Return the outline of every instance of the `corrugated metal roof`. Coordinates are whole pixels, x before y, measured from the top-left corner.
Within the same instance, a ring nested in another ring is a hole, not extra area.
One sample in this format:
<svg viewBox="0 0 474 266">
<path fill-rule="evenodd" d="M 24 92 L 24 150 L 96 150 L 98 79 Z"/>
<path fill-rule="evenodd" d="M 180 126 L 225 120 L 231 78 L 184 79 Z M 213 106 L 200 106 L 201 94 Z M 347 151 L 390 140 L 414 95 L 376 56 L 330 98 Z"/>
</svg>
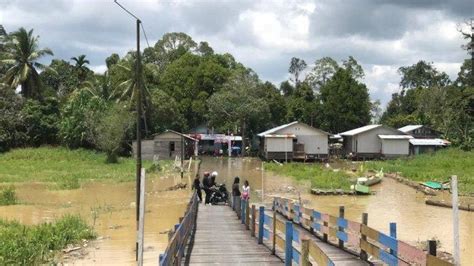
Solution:
<svg viewBox="0 0 474 266">
<path fill-rule="evenodd" d="M 414 138 L 410 135 L 378 135 L 379 138 L 384 139 L 412 139 Z"/>
<path fill-rule="evenodd" d="M 267 138 L 294 138 L 297 137 L 293 134 L 283 135 L 269 134 L 264 136 Z"/>
<path fill-rule="evenodd" d="M 367 131 L 383 126 L 381 125 L 368 125 L 354 129 L 341 133 L 339 133 L 339 135 L 344 136 L 353 136 Z"/>
<path fill-rule="evenodd" d="M 410 139 L 409 141 L 412 145 L 421 146 L 445 146 L 446 144 L 446 142 L 444 140 L 440 139 Z"/>
<path fill-rule="evenodd" d="M 422 125 L 408 125 L 403 127 L 402 127 L 397 130 L 404 132 L 404 133 L 420 128 L 424 126 Z"/>
<path fill-rule="evenodd" d="M 262 132 L 257 135 L 261 137 L 263 136 L 270 135 L 274 133 L 279 131 L 280 130 L 299 123 L 306 125 L 304 123 L 296 121 L 293 121 L 293 122 L 276 127 L 273 128 L 263 132 Z M 308 125 L 306 126 L 308 126 L 314 129 L 327 135 L 332 135 L 320 129 L 315 128 Z"/>
</svg>

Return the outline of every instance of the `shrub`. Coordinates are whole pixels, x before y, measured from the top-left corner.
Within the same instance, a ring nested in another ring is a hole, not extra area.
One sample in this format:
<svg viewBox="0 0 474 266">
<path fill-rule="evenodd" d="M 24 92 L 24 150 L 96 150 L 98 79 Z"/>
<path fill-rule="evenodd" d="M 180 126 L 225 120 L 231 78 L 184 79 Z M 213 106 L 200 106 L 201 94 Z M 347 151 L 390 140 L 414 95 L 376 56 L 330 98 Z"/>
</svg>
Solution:
<svg viewBox="0 0 474 266">
<path fill-rule="evenodd" d="M 0 194 L 0 206 L 3 205 L 13 205 L 17 203 L 17 198 L 15 190 L 16 189 L 12 186 L 10 186 L 3 189 L 2 190 Z"/>
</svg>

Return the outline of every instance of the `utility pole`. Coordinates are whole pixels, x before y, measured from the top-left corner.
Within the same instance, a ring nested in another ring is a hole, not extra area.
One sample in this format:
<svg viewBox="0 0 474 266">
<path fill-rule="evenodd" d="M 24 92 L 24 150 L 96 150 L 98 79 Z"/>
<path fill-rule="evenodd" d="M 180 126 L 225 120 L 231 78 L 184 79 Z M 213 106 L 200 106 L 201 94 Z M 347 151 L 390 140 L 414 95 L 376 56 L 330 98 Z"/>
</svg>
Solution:
<svg viewBox="0 0 474 266">
<path fill-rule="evenodd" d="M 140 196 L 142 159 L 141 152 L 141 129 L 142 107 L 142 99 L 141 91 L 142 87 L 141 80 L 141 65 L 140 42 L 140 32 L 141 20 L 136 16 L 124 7 L 116 0 L 113 2 L 118 5 L 122 9 L 134 18 L 136 19 L 136 46 L 137 44 L 135 81 L 137 100 L 136 104 L 137 114 L 136 139 L 137 146 L 136 149 L 136 228 L 137 232 L 136 249 L 136 261 L 138 261 L 139 253 L 139 241 L 138 237 L 139 225 Z"/>
</svg>

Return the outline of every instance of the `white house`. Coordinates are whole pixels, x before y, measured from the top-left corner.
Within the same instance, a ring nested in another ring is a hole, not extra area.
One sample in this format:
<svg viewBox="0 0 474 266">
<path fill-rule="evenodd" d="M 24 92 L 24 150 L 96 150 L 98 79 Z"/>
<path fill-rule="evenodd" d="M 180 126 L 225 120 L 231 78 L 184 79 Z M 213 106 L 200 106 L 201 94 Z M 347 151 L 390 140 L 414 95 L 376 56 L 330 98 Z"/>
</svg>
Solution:
<svg viewBox="0 0 474 266">
<path fill-rule="evenodd" d="M 310 126 L 301 122 L 296 121 L 273 128 L 259 134 L 258 135 L 261 139 L 260 150 L 266 160 L 287 160 L 300 159 L 304 160 L 309 159 L 320 159 L 328 157 L 328 140 L 330 134 L 322 130 Z"/>
<path fill-rule="evenodd" d="M 396 129 L 381 125 L 368 125 L 362 127 L 350 130 L 339 134 L 343 137 L 344 140 L 343 145 L 346 155 L 356 158 L 367 158 L 390 157 L 409 156 L 409 139 L 414 138 Z"/>
</svg>

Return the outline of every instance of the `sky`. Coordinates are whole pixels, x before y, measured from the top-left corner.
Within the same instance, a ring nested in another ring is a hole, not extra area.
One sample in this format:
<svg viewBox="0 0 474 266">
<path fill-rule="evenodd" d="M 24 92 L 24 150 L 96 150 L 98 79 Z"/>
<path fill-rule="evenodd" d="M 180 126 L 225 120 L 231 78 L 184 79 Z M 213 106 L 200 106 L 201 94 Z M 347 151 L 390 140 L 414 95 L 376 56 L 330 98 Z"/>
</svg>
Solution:
<svg viewBox="0 0 474 266">
<path fill-rule="evenodd" d="M 271 82 L 277 85 L 289 77 L 288 70 L 290 59 L 296 57 L 304 59 L 310 67 L 321 57 L 329 56 L 340 62 L 351 55 L 363 66 L 365 73 L 363 82 L 367 85 L 372 100 L 380 100 L 383 107 L 390 100 L 392 93 L 400 91 L 398 68 L 414 64 L 420 60 L 432 61 L 438 70 L 446 72 L 452 79 L 456 78 L 460 65 L 469 55 L 459 47 L 465 43 L 457 30 L 457 25 L 474 15 L 474 5 L 472 0 L 327 0 L 270 0 L 266 1 L 248 0 L 184 0 L 180 1 L 146 0 L 120 0 L 119 2 L 140 17 L 143 23 L 151 47 L 167 32 L 185 32 L 197 42 L 206 40 L 217 53 L 231 53 L 236 59 L 254 70 L 262 80 Z M 32 29 L 40 38 L 40 47 L 47 47 L 53 50 L 55 58 L 68 59 L 85 53 L 91 64 L 90 68 L 97 72 L 105 71 L 105 58 L 114 53 L 121 55 L 135 48 L 135 21 L 110 0 L 0 0 L 0 22 L 8 33 L 22 27 Z M 142 47 L 148 47 L 143 38 Z"/>
</svg>

